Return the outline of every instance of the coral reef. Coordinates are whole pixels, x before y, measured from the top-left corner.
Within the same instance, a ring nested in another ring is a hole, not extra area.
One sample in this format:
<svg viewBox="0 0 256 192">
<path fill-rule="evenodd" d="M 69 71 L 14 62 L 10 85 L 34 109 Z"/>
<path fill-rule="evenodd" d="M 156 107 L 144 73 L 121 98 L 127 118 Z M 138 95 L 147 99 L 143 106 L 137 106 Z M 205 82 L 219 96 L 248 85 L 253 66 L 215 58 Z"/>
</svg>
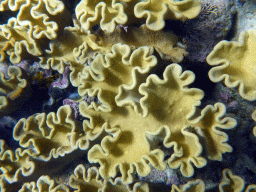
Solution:
<svg viewBox="0 0 256 192">
<path fill-rule="evenodd" d="M 244 33 L 235 23 L 238 16 L 238 25 L 246 19 L 243 15 L 252 1 L 228 0 L 84 0 L 71 1 L 61 0 L 2 0 L 0 4 L 0 16 L 3 22 L 0 26 L 0 191 L 7 192 L 57 192 L 82 192 L 86 191 L 119 192 L 190 192 L 217 191 L 225 192 L 236 191 L 252 192 L 256 190 L 256 128 L 253 124 L 256 120 L 255 68 L 256 32 L 251 23 Z"/>
</svg>

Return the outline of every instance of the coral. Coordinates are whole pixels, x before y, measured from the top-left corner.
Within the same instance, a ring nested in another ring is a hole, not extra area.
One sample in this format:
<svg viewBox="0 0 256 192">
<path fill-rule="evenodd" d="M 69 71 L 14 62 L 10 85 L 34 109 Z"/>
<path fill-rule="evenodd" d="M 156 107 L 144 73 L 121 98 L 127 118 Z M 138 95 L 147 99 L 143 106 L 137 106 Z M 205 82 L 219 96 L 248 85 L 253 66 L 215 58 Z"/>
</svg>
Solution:
<svg viewBox="0 0 256 192">
<path fill-rule="evenodd" d="M 109 111 L 115 107 L 117 101 L 117 105 L 124 105 L 126 101 L 129 102 L 128 96 L 125 89 L 131 89 L 137 86 L 137 81 L 136 77 L 138 73 L 141 73 L 141 76 L 148 74 L 150 70 L 157 64 L 157 59 L 152 55 L 152 51 L 147 47 L 142 47 L 131 52 L 131 48 L 127 45 L 117 44 L 112 47 L 112 52 L 105 55 L 98 54 L 93 61 L 89 67 L 85 67 L 82 73 L 80 81 L 80 85 L 78 88 L 78 93 L 82 96 L 87 94 L 92 97 L 97 95 L 99 100 L 103 105 L 98 107 L 103 111 Z M 137 107 L 134 102 L 134 106 L 137 111 Z M 120 91 L 120 89 L 124 89 L 124 91 Z"/>
<path fill-rule="evenodd" d="M 62 32 L 65 25 L 70 24 L 71 20 L 69 17 L 66 17 L 69 19 L 61 19 L 64 15 L 69 16 L 69 12 L 65 8 L 63 2 L 56 0 L 32 0 L 28 1 L 22 0 L 13 0 L 0 1 L 0 10 L 4 11 L 8 10 L 15 11 L 19 10 L 17 17 L 9 19 L 8 24 L 0 26 L 1 30 L 0 38 L 1 56 L 1 61 L 5 60 L 9 54 L 10 58 L 10 61 L 15 64 L 19 63 L 23 58 L 34 56 L 39 56 L 43 54 L 41 47 L 48 43 L 45 38 L 54 39 Z M 44 40 L 37 40 L 42 39 Z"/>
<path fill-rule="evenodd" d="M 77 192 L 82 191 L 89 191 L 87 190 L 93 191 L 97 191 L 102 190 L 103 186 L 104 186 L 104 182 L 100 176 L 99 173 L 98 169 L 96 167 L 92 167 L 87 170 L 86 171 L 85 167 L 81 164 L 77 166 L 74 171 L 74 175 L 71 175 L 70 180 L 70 186 L 75 189 L 78 189 L 76 190 Z"/>
<path fill-rule="evenodd" d="M 83 0 L 77 5 L 76 10 L 76 16 L 77 18 L 80 22 L 82 27 L 85 31 L 89 29 L 94 25 L 99 23 L 100 20 L 100 25 L 102 29 L 107 31 L 109 32 L 113 32 L 115 28 L 116 23 L 119 24 L 124 24 L 127 22 L 128 18 L 124 11 L 124 6 L 123 4 L 130 1 L 131 0 L 120 0 L 122 1 L 114 0 L 108 0 L 104 1 L 94 0 Z"/>
<path fill-rule="evenodd" d="M 92 167 L 86 170 L 84 166 L 81 164 L 76 167 L 74 171 L 74 175 L 71 175 L 69 182 L 71 187 L 78 190 L 75 190 L 78 192 L 87 191 L 89 190 L 93 192 L 100 191 L 109 191 L 130 192 L 149 192 L 149 188 L 146 182 L 137 182 L 136 184 L 135 182 L 133 186 L 129 185 L 125 185 L 121 182 L 120 178 L 116 178 L 115 180 L 103 180 L 100 175 L 99 172 L 98 168 L 94 167 Z"/>
<path fill-rule="evenodd" d="M 222 181 L 221 182 L 219 186 L 219 188 L 220 192 L 231 191 L 242 192 L 244 188 L 244 182 L 242 178 L 238 176 L 232 174 L 231 170 L 227 169 L 224 169 L 222 173 L 223 175 Z"/>
<path fill-rule="evenodd" d="M 99 24 L 102 30 L 106 31 L 110 33 L 114 32 L 116 26 L 124 25 L 128 23 L 133 22 L 133 23 L 137 20 L 134 18 L 135 21 L 128 20 L 128 17 L 146 18 L 146 26 L 151 30 L 155 31 L 160 30 L 164 28 L 166 19 L 172 19 L 185 21 L 187 19 L 192 19 L 196 17 L 200 12 L 201 8 L 201 4 L 199 0 L 186 0 L 181 2 L 161 0 L 161 1 L 152 0 L 142 1 L 137 0 L 133 2 L 134 1 L 128 0 L 118 0 L 97 1 L 83 0 L 76 6 L 76 16 L 82 29 L 85 31 L 89 30 L 95 25 Z"/>
<path fill-rule="evenodd" d="M 201 10 L 201 2 L 198 0 L 170 1 L 164 0 L 159 1 L 155 0 L 145 0 L 147 1 L 142 1 L 136 4 L 134 8 L 134 13 L 137 18 L 142 18 L 146 17 L 146 26 L 151 30 L 160 30 L 164 28 L 165 24 L 165 20 L 170 19 L 180 20 L 184 21 L 187 19 L 192 19 L 196 17 L 197 17 Z"/>
<path fill-rule="evenodd" d="M 60 32 L 59 28 L 63 28 L 65 25 L 70 23 L 70 19 L 64 19 L 66 20 L 61 19 L 64 15 L 67 16 L 69 14 L 65 9 L 63 2 L 56 0 L 32 0 L 28 1 L 22 0 L 6 0 L 1 2 L 0 7 L 0 11 L 4 11 L 9 10 L 16 11 L 20 10 L 17 16 L 17 21 L 19 25 L 31 30 L 32 32 L 33 38 L 39 39 L 45 37 L 49 39 L 56 39 L 58 31 Z"/>
<path fill-rule="evenodd" d="M 45 161 L 49 161 L 52 157 L 57 158 L 66 154 L 71 153 L 75 149 L 77 144 L 75 139 L 76 135 L 81 133 L 82 129 L 80 124 L 72 119 L 72 110 L 70 106 L 66 105 L 58 109 L 57 115 L 52 112 L 47 115 L 45 113 L 37 114 L 31 116 L 27 119 L 20 119 L 16 125 L 13 132 L 13 136 L 15 140 L 19 141 L 20 146 L 27 148 L 33 157 L 36 157 Z"/>
<path fill-rule="evenodd" d="M 224 169 L 222 172 L 222 179 L 218 187 L 220 192 L 240 192 L 244 191 L 245 185 L 244 180 L 240 177 L 236 175 L 233 175 L 230 169 Z M 179 186 L 175 185 L 172 186 L 172 191 L 170 192 L 188 192 L 186 191 L 193 192 L 204 192 L 206 189 L 205 184 L 201 179 L 197 179 L 197 180 L 187 182 L 186 184 L 182 185 Z M 253 192 L 256 186 L 254 185 L 250 185 L 246 188 L 245 192 Z M 216 191 L 217 191 L 217 189 L 213 190 Z"/>
<path fill-rule="evenodd" d="M 208 153 L 208 158 L 214 160 L 222 160 L 221 154 L 227 152 L 231 152 L 232 148 L 226 143 L 228 137 L 225 133 L 216 129 L 228 129 L 232 128 L 236 125 L 236 121 L 231 118 L 224 118 L 225 110 L 224 105 L 218 103 L 214 106 L 208 106 L 203 109 L 200 116 L 196 116 L 196 106 L 200 106 L 200 101 L 203 97 L 203 93 L 200 89 L 190 88 L 186 87 L 194 81 L 194 74 L 189 71 L 182 72 L 181 66 L 175 64 L 169 65 L 165 70 L 163 75 L 164 79 L 160 79 L 155 75 L 151 75 L 147 77 L 146 82 L 139 85 L 146 70 L 139 67 L 145 65 L 143 60 L 137 60 L 137 65 L 133 70 L 127 71 L 128 63 L 116 63 L 123 57 L 115 58 L 118 52 L 113 50 L 114 53 L 104 59 L 99 54 L 98 57 L 109 62 L 108 64 L 100 64 L 96 57 L 97 65 L 92 64 L 87 73 L 84 81 L 88 91 L 93 96 L 97 94 L 99 99 L 104 105 L 97 105 L 93 102 L 91 106 L 82 101 L 79 108 L 82 115 L 90 119 L 90 121 L 85 120 L 86 125 L 92 129 L 100 130 L 104 129 L 109 135 L 102 139 L 101 145 L 96 145 L 91 148 L 88 153 L 88 158 L 91 163 L 98 162 L 101 166 L 100 173 L 103 178 L 115 177 L 117 173 L 116 169 L 121 171 L 123 183 L 130 183 L 133 181 L 132 176 L 136 170 L 140 176 L 144 176 L 148 175 L 151 169 L 147 162 L 149 162 L 158 169 L 165 168 L 163 161 L 164 154 L 162 150 L 157 149 L 159 142 L 163 142 L 163 145 L 167 148 L 174 148 L 174 152 L 168 160 L 168 163 L 171 168 L 180 168 L 182 174 L 188 177 L 192 176 L 194 172 L 193 164 L 198 168 L 206 165 L 206 160 L 201 156 L 202 150 L 202 146 L 199 141 L 198 135 L 204 138 L 207 144 L 206 150 Z M 119 73 L 125 73 L 127 77 L 134 74 L 133 81 L 129 80 L 121 81 L 112 74 L 118 74 L 115 68 L 119 69 Z M 105 65 L 112 75 L 110 79 L 105 80 L 106 74 L 110 73 L 102 67 Z M 97 89 L 93 87 L 103 80 L 107 82 Z M 116 65 L 112 67 L 110 58 L 115 60 Z M 135 150 L 135 146 L 141 146 Z M 130 57 L 133 57 L 135 50 Z M 110 100 L 109 95 L 111 95 L 112 101 Z M 113 85 L 110 88 L 108 84 Z"/>
<path fill-rule="evenodd" d="M 26 150 L 19 148 L 14 151 L 13 151 L 5 144 L 4 140 L 0 140 L 1 149 L 0 154 L 0 165 L 1 177 L 10 183 L 17 182 L 20 178 L 22 176 L 27 176 L 31 175 L 34 171 L 35 167 L 35 163 L 31 160 L 30 153 L 28 150 Z"/>
<path fill-rule="evenodd" d="M 191 181 L 187 183 L 186 184 L 179 187 L 176 185 L 172 185 L 172 189 L 171 192 L 204 192 L 205 190 L 205 185 L 203 181 L 201 180 L 194 180 L 196 181 Z"/>
<path fill-rule="evenodd" d="M 32 28 L 28 29 L 26 27 L 22 26 L 19 25 L 16 18 L 12 18 L 8 20 L 8 24 L 0 26 L 2 34 L 1 35 L 1 61 L 3 61 L 7 56 L 7 55 L 11 56 L 9 58 L 12 63 L 17 64 L 21 61 L 22 58 L 27 57 L 31 55 L 36 56 L 42 55 L 42 51 L 37 40 L 33 39 L 32 34 Z"/>
<path fill-rule="evenodd" d="M 97 34 L 87 32 L 81 32 L 78 26 L 65 28 L 62 36 L 50 43 L 50 50 L 46 50 L 46 54 L 41 57 L 41 66 L 46 69 L 50 69 L 51 68 L 57 70 L 63 74 L 65 66 L 69 65 L 72 72 L 70 80 L 74 87 L 79 85 L 79 77 L 84 66 L 92 61 L 97 53 L 105 54 L 111 52 L 112 46 L 118 42 L 129 45 L 133 50 L 142 46 L 148 46 L 155 49 L 163 59 L 179 63 L 183 60 L 184 56 L 188 55 L 185 49 L 177 46 L 178 38 L 172 31 L 165 32 L 159 31 L 155 32 L 149 30 L 143 25 L 139 27 L 129 27 L 126 32 L 120 28 L 116 29 L 113 33 L 109 34 L 100 30 Z"/>
<path fill-rule="evenodd" d="M 230 88 L 238 87 L 239 93 L 243 98 L 252 101 L 256 99 L 255 80 L 255 65 L 256 59 L 255 54 L 256 46 L 255 48 L 256 36 L 256 30 L 252 29 L 240 34 L 238 42 L 234 41 L 230 42 L 226 41 L 222 41 L 215 46 L 212 52 L 208 55 L 207 60 L 208 64 L 214 67 L 209 71 L 209 78 L 214 82 L 219 82 L 224 80 L 225 85 Z"/>
<path fill-rule="evenodd" d="M 18 108 L 17 105 L 25 100 L 30 96 L 29 92 L 29 88 L 30 88 L 29 84 L 27 81 L 25 73 L 21 68 L 14 66 L 10 66 L 9 65 L 7 73 L 8 77 L 7 79 L 6 76 L 3 72 L 0 72 L 0 116 L 12 112 Z"/>
<path fill-rule="evenodd" d="M 92 39 L 91 35 L 85 32 L 81 32 L 78 27 L 66 27 L 61 37 L 51 42 L 49 46 L 51 50 L 46 50 L 46 53 L 39 59 L 41 59 L 40 63 L 43 68 L 48 69 L 53 68 L 51 69 L 58 70 L 62 74 L 69 63 L 71 65 L 70 69 L 76 74 L 71 74 L 72 77 L 70 82 L 77 86 L 77 77 L 79 72 L 75 72 L 83 70 L 83 65 L 86 61 L 86 58 L 96 51 L 101 49 Z M 103 53 L 104 47 L 102 51 Z"/>
<path fill-rule="evenodd" d="M 99 43 L 102 47 L 112 46 L 118 42 L 129 45 L 133 49 L 143 46 L 147 46 L 152 47 L 157 51 L 162 59 L 167 60 L 171 60 L 172 62 L 179 63 L 183 60 L 184 56 L 187 56 L 188 54 L 184 48 L 178 46 L 179 38 L 171 31 L 150 31 L 144 24 L 139 27 L 131 26 L 126 29 L 118 28 L 111 34 L 99 32 L 97 35 Z"/>
<path fill-rule="evenodd" d="M 48 176 L 42 176 L 37 180 L 36 184 L 35 182 L 28 182 L 24 183 L 22 187 L 19 191 L 20 192 L 37 192 L 41 191 L 56 192 L 54 191 L 63 192 L 68 192 L 70 191 L 68 187 L 63 184 L 57 185 L 56 185 L 54 180 L 53 180 Z"/>
<path fill-rule="evenodd" d="M 20 10 L 17 16 L 18 23 L 23 26 L 34 29 L 33 30 L 33 37 L 37 39 L 44 38 L 42 37 L 46 37 L 49 39 L 54 39 L 56 38 L 58 33 L 60 33 L 62 28 L 67 24 L 69 24 L 71 20 L 69 19 L 60 19 L 64 17 L 70 18 L 69 17 L 69 13 L 65 8 L 64 3 L 58 0 L 31 0 L 31 2 L 23 5 L 24 6 L 21 6 Z M 32 10 L 30 12 L 26 11 L 28 10 Z"/>
</svg>

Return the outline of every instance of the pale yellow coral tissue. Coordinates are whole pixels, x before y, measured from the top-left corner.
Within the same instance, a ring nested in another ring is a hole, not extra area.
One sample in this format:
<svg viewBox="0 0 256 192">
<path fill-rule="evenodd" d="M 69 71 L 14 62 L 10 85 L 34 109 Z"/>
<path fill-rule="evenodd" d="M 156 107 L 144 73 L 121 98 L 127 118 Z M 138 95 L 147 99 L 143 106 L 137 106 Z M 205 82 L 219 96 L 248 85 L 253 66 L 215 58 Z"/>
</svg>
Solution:
<svg viewBox="0 0 256 192">
<path fill-rule="evenodd" d="M 208 65 L 214 66 L 209 72 L 209 77 L 213 82 L 217 82 L 224 81 L 226 86 L 232 88 L 237 87 L 241 96 L 242 97 L 247 100 L 252 101 L 256 100 L 256 70 L 255 66 L 256 62 L 256 29 L 251 29 L 241 33 L 238 41 L 222 41 L 217 44 L 207 58 Z"/>
</svg>

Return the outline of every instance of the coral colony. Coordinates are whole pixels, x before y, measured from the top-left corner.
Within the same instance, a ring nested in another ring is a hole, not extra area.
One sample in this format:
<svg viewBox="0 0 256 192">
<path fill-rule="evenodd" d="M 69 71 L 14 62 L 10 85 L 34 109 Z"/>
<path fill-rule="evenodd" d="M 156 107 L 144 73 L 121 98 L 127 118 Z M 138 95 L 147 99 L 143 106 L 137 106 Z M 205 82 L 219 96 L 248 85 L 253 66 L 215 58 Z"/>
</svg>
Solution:
<svg viewBox="0 0 256 192">
<path fill-rule="evenodd" d="M 9 192 L 152 192 L 156 191 L 186 192 L 220 191 L 227 192 L 256 192 L 256 128 L 254 124 L 256 113 L 254 106 L 256 98 L 255 74 L 256 54 L 256 31 L 253 27 L 240 33 L 239 38 L 235 39 L 233 19 L 242 6 L 255 6 L 255 1 L 242 1 L 208 0 L 90 0 L 73 1 L 59 0 L 0 0 L 1 19 L 0 36 L 0 192 Z"/>
</svg>

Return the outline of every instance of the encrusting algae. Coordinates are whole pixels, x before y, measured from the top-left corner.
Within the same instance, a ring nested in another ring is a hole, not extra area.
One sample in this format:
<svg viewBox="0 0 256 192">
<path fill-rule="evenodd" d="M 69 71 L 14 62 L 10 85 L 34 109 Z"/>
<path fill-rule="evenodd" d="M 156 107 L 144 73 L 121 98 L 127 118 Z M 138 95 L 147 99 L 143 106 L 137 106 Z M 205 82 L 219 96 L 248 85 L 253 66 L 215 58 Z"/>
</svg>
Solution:
<svg viewBox="0 0 256 192">
<path fill-rule="evenodd" d="M 194 84 L 197 75 L 181 66 L 189 66 L 189 61 L 184 59 L 188 54 L 178 34 L 170 29 L 165 29 L 167 21 L 174 20 L 181 22 L 198 17 L 201 10 L 201 0 L 186 0 L 180 1 L 168 0 L 82 0 L 76 3 L 57 0 L 1 0 L 0 5 L 0 12 L 16 12 L 17 16 L 9 19 L 7 24 L 0 25 L 0 60 L 4 63 L 0 69 L 0 116 L 10 115 L 28 99 L 33 86 L 30 69 L 17 65 L 24 59 L 38 61 L 42 71 L 38 72 L 49 78 L 54 75 L 47 72 L 63 73 L 65 77 L 65 86 L 58 86 L 62 81 L 51 82 L 46 86 L 53 92 L 64 93 L 60 90 L 77 89 L 76 93 L 69 95 L 65 102 L 77 104 L 60 106 L 55 112 L 41 112 L 22 116 L 13 129 L 13 138 L 21 147 L 9 147 L 5 140 L 0 140 L 0 191 L 13 192 L 58 192 L 80 191 L 129 192 L 143 192 L 154 191 L 153 184 L 137 179 L 149 175 L 152 170 L 178 169 L 182 177 L 187 178 L 187 183 L 174 184 L 166 191 L 177 192 L 202 192 L 209 189 L 204 180 L 195 178 L 196 173 L 213 162 L 223 162 L 223 154 L 234 150 L 229 143 L 229 135 L 224 131 L 236 129 L 237 120 L 226 111 L 225 104 L 218 102 L 207 105 L 203 104 L 205 92 L 198 88 L 191 88 Z M 213 83 L 224 80 L 226 87 L 239 87 L 239 94 L 250 102 L 256 99 L 254 88 L 255 39 L 256 33 L 254 29 L 242 33 L 239 42 L 221 41 L 207 58 L 207 62 L 213 67 L 208 74 Z M 232 174 L 231 169 L 223 169 L 222 180 L 214 187 L 221 191 L 242 191 L 246 188 L 247 192 L 256 190 L 255 185 L 251 184 L 247 186 L 242 178 Z M 77 163 L 79 159 L 84 159 L 83 164 Z M 74 7 L 73 13 L 66 7 Z M 255 111 L 251 117 L 256 121 Z M 95 98 L 88 102 L 87 97 Z"/>
</svg>

